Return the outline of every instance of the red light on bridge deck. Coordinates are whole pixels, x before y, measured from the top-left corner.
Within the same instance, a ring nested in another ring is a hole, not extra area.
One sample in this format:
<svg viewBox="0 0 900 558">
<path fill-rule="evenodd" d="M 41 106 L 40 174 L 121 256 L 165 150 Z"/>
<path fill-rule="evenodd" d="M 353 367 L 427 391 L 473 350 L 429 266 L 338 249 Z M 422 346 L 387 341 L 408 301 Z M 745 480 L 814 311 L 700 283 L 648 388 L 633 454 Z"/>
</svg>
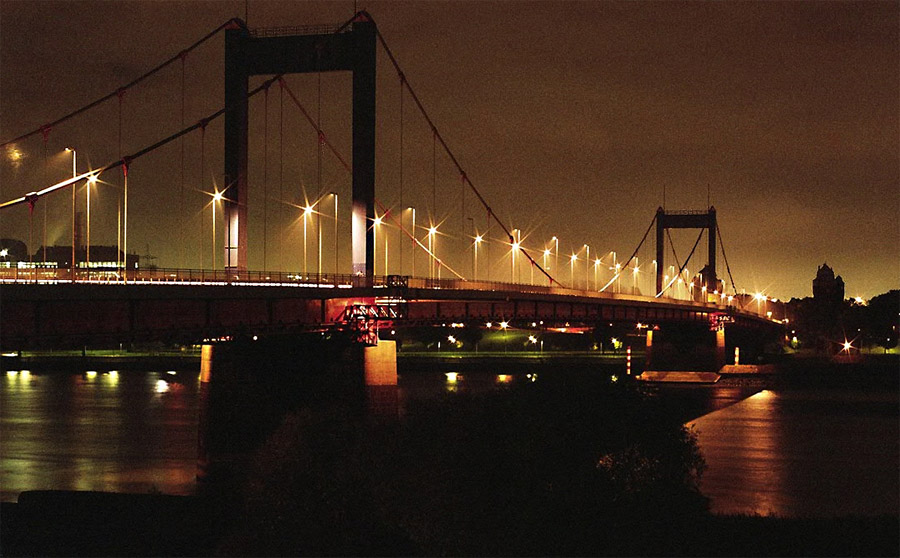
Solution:
<svg viewBox="0 0 900 558">
<path fill-rule="evenodd" d="M 626 365 L 627 375 L 631 375 L 631 348 L 629 345 L 626 349 Z"/>
</svg>

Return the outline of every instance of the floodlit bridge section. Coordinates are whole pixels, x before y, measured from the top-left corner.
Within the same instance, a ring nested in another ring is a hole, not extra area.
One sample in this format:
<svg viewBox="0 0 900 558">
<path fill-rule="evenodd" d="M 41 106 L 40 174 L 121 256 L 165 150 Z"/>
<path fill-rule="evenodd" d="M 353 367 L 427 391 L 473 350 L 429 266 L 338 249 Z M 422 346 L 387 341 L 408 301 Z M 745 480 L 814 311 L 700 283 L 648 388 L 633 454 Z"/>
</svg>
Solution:
<svg viewBox="0 0 900 558">
<path fill-rule="evenodd" d="M 202 283 L 150 281 L 127 284 L 67 283 L 4 283 L 0 345 L 5 350 L 89 345 L 152 340 L 182 343 L 200 343 L 204 340 L 297 332 L 322 331 L 346 326 L 353 306 L 365 306 L 373 311 L 360 317 L 386 325 L 440 325 L 446 322 L 463 322 L 481 328 L 486 322 L 503 320 L 525 328 L 538 321 L 544 327 L 588 327 L 604 322 L 644 324 L 683 323 L 706 324 L 727 316 L 728 323 L 747 328 L 775 329 L 781 325 L 731 306 L 708 303 L 537 286 L 465 281 L 416 279 L 395 276 L 378 277 L 374 287 L 353 285 L 363 277 L 332 277 L 333 283 L 313 285 L 296 279 L 270 283 L 249 281 L 217 282 L 208 277 Z"/>
</svg>

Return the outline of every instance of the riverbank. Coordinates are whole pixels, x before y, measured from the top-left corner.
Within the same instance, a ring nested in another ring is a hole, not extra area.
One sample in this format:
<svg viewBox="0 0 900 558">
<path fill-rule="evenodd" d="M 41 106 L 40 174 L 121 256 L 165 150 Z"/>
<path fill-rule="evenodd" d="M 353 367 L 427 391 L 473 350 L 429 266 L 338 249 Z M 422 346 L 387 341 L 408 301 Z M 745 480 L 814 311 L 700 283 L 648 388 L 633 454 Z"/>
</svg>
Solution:
<svg viewBox="0 0 900 558">
<path fill-rule="evenodd" d="M 583 385 L 574 386 L 564 399 L 565 405 L 541 406 L 536 413 L 529 407 L 511 415 L 509 406 L 518 404 L 510 399 L 492 415 L 467 412 L 456 413 L 454 420 L 436 420 L 429 423 L 449 437 L 438 442 L 436 437 L 421 435 L 406 440 L 427 445 L 417 454 L 420 458 L 407 460 L 411 467 L 398 484 L 398 488 L 410 486 L 408 495 L 396 500 L 399 507 L 383 510 L 386 530 L 368 529 L 366 525 L 340 524 L 340 532 L 346 527 L 360 529 L 356 535 L 370 538 L 352 540 L 356 546 L 346 546 L 346 541 L 324 537 L 316 541 L 318 554 L 369 555 L 413 555 L 434 554 L 433 547 L 424 546 L 429 539 L 411 541 L 410 537 L 422 535 L 418 523 L 408 524 L 409 519 L 417 521 L 431 514 L 445 514 L 427 525 L 431 529 L 443 529 L 446 522 L 464 519 L 467 515 L 434 508 L 431 503 L 440 501 L 467 511 L 484 510 L 494 520 L 499 521 L 521 508 L 504 508 L 509 499 L 502 497 L 479 500 L 482 491 L 459 492 L 455 485 L 444 487 L 443 499 L 431 498 L 442 483 L 453 483 L 457 477 L 463 489 L 482 478 L 488 488 L 515 482 L 509 494 L 518 494 L 546 486 L 549 491 L 536 493 L 541 498 L 531 502 L 539 504 L 529 509 L 537 513 L 546 508 L 545 498 L 557 499 L 566 485 L 556 482 L 568 478 L 568 473 L 558 476 L 552 484 L 542 483 L 543 476 L 527 477 L 533 472 L 521 456 L 533 456 L 535 466 L 551 466 L 559 459 L 559 451 L 577 446 L 578 438 L 568 438 L 555 428 L 546 429 L 547 414 L 553 415 L 553 409 L 569 412 L 574 409 L 591 410 L 610 408 L 603 419 L 588 424 L 614 425 L 613 430 L 618 431 L 637 421 L 646 420 L 637 431 L 644 432 L 665 422 L 680 421 L 680 414 L 691 406 L 685 404 L 686 398 L 717 399 L 704 405 L 720 404 L 727 405 L 744 398 L 747 391 L 758 390 L 774 384 L 787 391 L 810 385 L 830 389 L 863 385 L 865 389 L 890 390 L 890 376 L 896 376 L 896 360 L 872 361 L 865 365 L 833 364 L 809 360 L 785 367 L 781 374 L 751 375 L 723 379 L 724 384 L 713 387 L 717 397 L 712 398 L 704 391 L 708 388 L 661 386 L 666 392 L 652 406 L 635 408 L 629 413 L 620 412 L 621 398 L 627 396 L 630 390 L 608 391 L 604 386 L 598 395 L 576 397 L 585 390 Z M 360 494 L 363 502 L 384 502 L 383 495 L 376 498 L 352 483 L 366 479 L 368 474 L 375 474 L 381 467 L 371 467 L 368 460 L 359 461 L 360 469 L 353 468 L 342 451 L 333 455 L 337 461 L 317 464 L 315 460 L 307 462 L 305 456 L 322 456 L 321 452 L 308 450 L 317 449 L 336 451 L 330 441 L 341 439 L 356 440 L 357 427 L 335 430 L 332 426 L 334 416 L 327 415 L 328 420 L 316 419 L 313 430 L 299 432 L 285 431 L 283 441 L 311 440 L 324 425 L 332 429 L 320 434 L 323 448 L 301 448 L 301 452 L 292 450 L 290 445 L 270 447 L 269 460 L 262 460 L 264 469 L 257 472 L 257 479 L 276 484 L 271 490 L 257 495 L 257 516 L 246 518 L 221 514 L 227 507 L 223 503 L 196 497 L 176 497 L 153 494 L 112 494 L 107 497 L 93 493 L 61 491 L 46 497 L 23 496 L 18 504 L 2 504 L 0 528 L 0 555 L 70 555 L 93 556 L 136 555 L 212 555 L 289 554 L 281 544 L 293 531 L 276 531 L 276 535 L 258 539 L 234 537 L 236 532 L 250 538 L 255 533 L 267 533 L 268 521 L 297 514 L 298 520 L 284 527 L 294 529 L 318 518 L 328 522 L 333 516 L 319 512 L 348 512 L 355 509 L 356 500 L 347 500 L 345 508 L 339 505 L 344 500 L 318 500 L 319 489 L 328 495 L 339 494 L 342 498 Z M 897 516 L 889 516 L 800 519 L 686 512 L 683 507 L 676 507 L 657 517 L 640 516 L 624 518 L 613 512 L 589 526 L 561 521 L 558 532 L 559 543 L 570 546 L 550 546 L 557 554 L 610 555 L 761 555 L 768 556 L 811 555 L 898 555 Z M 173 441 L 173 432 L 162 425 L 172 423 L 172 405 L 182 405 L 190 399 L 192 386 L 173 386 L 161 393 L 156 393 L 153 381 L 147 409 L 138 414 L 140 425 L 148 424 L 146 411 L 168 409 L 158 416 L 166 422 L 159 422 L 147 432 L 160 434 L 158 440 L 147 439 L 147 433 L 135 437 L 136 446 L 150 446 L 164 443 L 167 448 Z M 114 384 L 85 379 L 83 383 L 86 399 L 71 408 L 103 410 L 103 405 L 96 405 L 96 396 Z M 475 463 L 468 463 L 498 445 L 514 453 L 505 461 L 491 458 Z M 143 385 L 139 373 L 119 377 L 119 393 L 130 393 L 138 384 Z M 528 450 L 540 437 L 534 434 L 547 434 L 546 441 L 565 440 L 560 446 L 552 445 L 553 451 Z M 366 435 L 359 438 L 364 450 L 372 444 L 376 449 L 396 438 L 393 434 L 383 439 Z M 540 386 L 549 378 L 564 378 L 572 371 L 566 366 L 540 373 Z M 518 545 L 506 553 L 523 554 L 546 554 L 549 549 Z M 485 535 L 486 544 L 477 554 L 503 554 L 502 550 L 493 546 L 495 538 Z M 400 522 L 398 513 L 418 503 L 425 515 L 413 514 Z M 337 505 L 338 509 L 312 508 L 317 512 L 310 516 L 303 515 L 307 505 Z M 473 402 L 473 394 L 462 398 L 444 398 L 443 404 Z M 602 380 L 611 388 L 623 383 L 610 383 L 606 374 L 588 374 L 596 381 Z M 666 421 L 642 419 L 647 409 L 656 409 L 656 417 L 666 417 Z M 510 444 L 516 433 L 528 425 L 533 420 L 533 430 L 519 436 L 517 444 Z M 54 382 L 68 385 L 61 375 L 38 380 L 37 384 Z M 427 377 L 429 359 L 417 361 L 425 367 L 420 373 L 410 372 L 421 378 Z M 479 451 L 471 452 L 473 438 L 486 437 Z M 389 450 L 384 457 L 391 464 L 403 454 Z M 584 491 L 579 488 L 570 494 L 580 506 L 590 504 L 577 498 Z M 452 457 L 446 457 L 447 447 L 459 443 L 459 452 Z M 490 528 L 490 523 L 478 521 L 467 525 L 472 529 Z M 530 529 L 546 528 L 545 518 L 528 524 Z M 577 359 L 591 366 L 601 366 L 601 359 Z M 564 498 L 558 502 L 560 511 L 565 511 L 571 502 Z M 281 460 L 292 456 L 300 462 L 287 461 L 282 470 L 277 467 Z M 71 430 L 60 429 L 61 440 L 71 438 Z M 49 434 L 43 426 L 35 435 L 45 440 Z M 663 502 L 654 488 L 652 504 Z M 108 426 L 87 429 L 94 432 L 108 431 Z M 543 463 L 539 456 L 554 456 L 550 463 Z M 582 428 L 576 428 L 566 432 L 575 437 Z M 639 477 L 629 478 L 629 482 L 647 482 Z M 446 432 L 438 427 L 443 424 L 453 424 Z M 298 476 L 294 485 L 286 473 Z M 368 488 L 377 489 L 383 485 L 373 482 Z M 484 374 L 490 378 L 496 373 L 494 368 Z M 343 482 L 353 481 L 343 493 Z M 695 412 L 704 413 L 698 402 Z M 255 519 L 257 523 L 248 524 L 244 519 Z M 513 381 L 511 385 L 530 386 L 526 381 L 521 385 Z M 486 416 L 498 419 L 492 422 L 484 420 Z M 537 482 L 519 482 L 524 477 Z M 339 484 L 332 484 L 332 479 L 343 479 Z M 232 493 L 228 500 L 235 500 L 238 496 Z M 570 405 L 576 399 L 582 402 L 578 405 Z M 454 393 L 464 393 L 466 389 L 460 388 Z M 109 445 L 122 448 L 121 442 Z M 435 464 L 430 461 L 435 459 L 445 461 Z M 588 513 L 577 517 L 594 517 Z M 431 374 L 442 379 L 444 374 Z M 637 404 L 641 399 L 628 399 Z M 455 532 L 447 541 L 455 540 Z M 460 428 L 469 423 L 470 429 Z M 410 485 L 406 480 L 419 482 Z M 420 494 L 424 501 L 416 501 Z M 123 422 L 117 415 L 116 423 Z M 623 366 L 611 362 L 610 366 Z M 378 434 L 377 429 L 368 434 Z M 334 464 L 344 464 L 336 469 Z M 463 385 L 468 379 L 460 379 Z M 595 471 L 593 466 L 585 470 Z M 290 489 L 285 491 L 285 482 Z"/>
<path fill-rule="evenodd" d="M 20 503 L 0 505 L 0 553 L 4 556 L 194 556 L 231 555 L 220 543 L 227 538 L 229 520 L 219 502 L 198 497 L 181 497 L 161 495 L 50 491 L 23 494 Z M 600 556 L 899 556 L 898 516 L 796 519 L 739 515 L 717 515 L 707 514 L 688 522 L 675 519 L 669 524 L 623 525 L 616 535 L 598 543 L 590 554 Z M 370 551 L 385 555 L 415 556 L 419 554 L 395 533 L 388 533 L 371 543 Z M 266 554 L 266 548 L 257 548 L 260 554 Z"/>
</svg>

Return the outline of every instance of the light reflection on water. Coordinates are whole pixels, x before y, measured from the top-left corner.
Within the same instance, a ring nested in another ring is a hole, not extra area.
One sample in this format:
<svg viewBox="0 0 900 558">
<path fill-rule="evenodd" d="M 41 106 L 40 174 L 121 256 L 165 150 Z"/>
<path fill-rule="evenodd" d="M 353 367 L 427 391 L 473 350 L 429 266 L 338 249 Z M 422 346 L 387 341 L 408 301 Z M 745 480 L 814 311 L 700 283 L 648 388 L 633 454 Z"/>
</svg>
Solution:
<svg viewBox="0 0 900 558">
<path fill-rule="evenodd" d="M 867 515 L 896 514 L 900 506 L 900 484 L 897 472 L 900 468 L 900 428 L 897 393 L 826 390 L 788 390 L 780 392 L 763 391 L 737 404 L 709 414 L 689 423 L 698 434 L 698 439 L 707 467 L 700 488 L 711 500 L 712 511 L 717 513 L 823 517 L 852 514 Z"/>
<path fill-rule="evenodd" d="M 91 370 L 78 375 L 6 373 L 0 394 L 0 500 L 13 502 L 22 490 L 44 489 L 91 490 L 144 493 L 154 491 L 176 494 L 187 494 L 193 491 L 196 471 L 198 382 L 192 380 L 192 374 L 164 381 L 158 373 L 125 373 Z"/>
<path fill-rule="evenodd" d="M 194 491 L 198 435 L 199 375 L 191 373 L 97 371 L 93 374 L 36 374 L 23 370 L 7 373 L 0 384 L 0 499 L 13 502 L 22 490 L 56 489 L 185 494 Z M 898 506 L 898 458 L 900 442 L 897 392 L 879 393 L 795 390 L 784 392 L 765 391 L 693 421 L 708 468 L 701 484 L 715 512 L 806 515 L 897 513 Z M 400 375 L 400 401 L 452 393 L 479 393 L 525 382 L 539 381 L 536 374 L 495 374 L 484 371 L 422 372 Z M 739 400 L 746 392 L 724 387 L 697 391 L 716 407 Z"/>
</svg>

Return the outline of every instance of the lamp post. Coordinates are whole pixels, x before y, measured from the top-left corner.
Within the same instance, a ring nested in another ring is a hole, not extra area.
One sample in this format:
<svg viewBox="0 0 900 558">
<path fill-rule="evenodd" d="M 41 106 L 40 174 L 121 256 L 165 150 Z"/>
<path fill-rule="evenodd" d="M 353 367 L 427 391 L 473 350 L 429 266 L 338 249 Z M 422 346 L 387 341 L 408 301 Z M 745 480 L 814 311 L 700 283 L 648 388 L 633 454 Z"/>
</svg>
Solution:
<svg viewBox="0 0 900 558">
<path fill-rule="evenodd" d="M 512 238 L 511 243 L 511 284 L 516 282 L 515 276 L 516 266 L 516 253 L 518 252 L 519 244 L 516 239 L 516 234 L 518 231 L 518 229 L 512 229 L 511 234 Z"/>
<path fill-rule="evenodd" d="M 75 282 L 76 256 L 76 203 L 75 184 L 72 184 L 72 237 L 71 260 L 71 280 Z M 74 148 L 65 147 L 65 151 L 72 153 L 72 168 L 73 178 L 77 176 L 76 156 L 76 152 Z"/>
<path fill-rule="evenodd" d="M 384 242 L 385 246 L 384 251 L 384 274 L 385 276 L 389 275 L 389 235 L 387 229 L 384 233 Z M 384 215 L 387 216 L 387 211 Z"/>
<path fill-rule="evenodd" d="M 474 258 L 473 275 L 473 279 L 477 281 L 478 279 L 478 249 L 479 245 L 483 242 L 483 238 L 481 234 L 476 234 L 474 241 Z"/>
<path fill-rule="evenodd" d="M 411 243 L 412 252 L 411 255 L 411 276 L 415 278 L 415 274 L 416 248 L 416 221 L 415 219 L 416 211 L 414 207 L 409 207 L 407 208 L 411 213 L 412 222 L 411 233 L 412 238 Z"/>
<path fill-rule="evenodd" d="M 91 226 L 90 214 L 91 204 L 91 193 L 92 187 L 98 182 L 98 176 L 94 174 L 88 178 L 86 185 L 87 193 L 87 212 L 86 235 L 86 262 L 89 281 L 90 279 L 90 246 L 91 242 L 90 238 Z"/>
<path fill-rule="evenodd" d="M 543 251 L 542 264 L 544 268 L 544 270 L 550 272 L 547 268 L 547 260 L 550 254 L 550 250 L 546 247 Z M 549 279 L 548 280 L 548 286 L 552 286 Z"/>
<path fill-rule="evenodd" d="M 554 242 L 555 257 L 554 255 L 554 265 L 557 272 L 559 271 L 559 241 L 558 237 L 554 236 L 550 240 Z"/>
<path fill-rule="evenodd" d="M 576 253 L 572 253 L 570 261 L 570 282 L 571 288 L 575 289 L 574 269 L 575 263 L 578 259 Z"/>
<path fill-rule="evenodd" d="M 322 267 L 322 243 L 323 237 L 321 223 L 321 214 L 316 212 L 317 243 L 317 274 L 316 281 L 317 285 L 321 281 Z M 317 200 L 316 205 L 317 203 L 322 200 Z"/>
<path fill-rule="evenodd" d="M 216 208 L 217 202 L 222 201 L 223 193 L 216 190 L 213 196 L 213 200 L 211 205 L 212 209 L 212 264 L 213 276 L 215 279 L 216 263 L 216 258 L 215 254 L 216 250 Z"/>
<path fill-rule="evenodd" d="M 335 282 L 338 271 L 338 194 L 334 192 L 330 192 L 334 200 L 334 237 L 333 241 L 334 245 L 333 248 L 334 264 L 334 268 L 333 272 L 335 276 Z"/>
<path fill-rule="evenodd" d="M 598 270 L 601 263 L 601 259 L 597 258 L 594 262 L 594 290 L 598 290 Z"/>
<path fill-rule="evenodd" d="M 588 244 L 584 244 L 584 248 L 586 249 L 585 270 L 585 290 L 589 290 L 589 277 L 590 255 L 590 248 Z"/>
<path fill-rule="evenodd" d="M 632 294 L 637 294 L 637 289 L 636 287 L 639 270 L 638 260 L 636 256 L 633 268 L 633 287 Z"/>
<path fill-rule="evenodd" d="M 378 230 L 382 222 L 382 217 L 376 216 L 373 222 L 373 276 L 377 276 L 377 248 L 378 244 L 377 240 Z"/>
<path fill-rule="evenodd" d="M 86 263 L 89 280 L 90 278 L 90 237 L 91 221 L 90 217 L 91 209 L 91 195 L 92 185 L 96 183 L 96 177 L 92 177 L 88 179 L 86 186 Z"/>
<path fill-rule="evenodd" d="M 435 258 L 436 256 L 435 252 L 436 248 L 436 240 L 435 236 L 437 231 L 437 227 L 431 226 L 428 230 L 428 248 L 430 259 L 430 279 L 433 280 L 434 278 Z"/>
<path fill-rule="evenodd" d="M 617 255 L 615 251 L 611 251 L 611 255 L 613 256 L 613 270 L 615 274 L 614 276 L 615 282 L 614 288 L 614 292 L 619 293 L 619 280 L 618 275 L 619 269 L 619 265 L 617 262 Z"/>
<path fill-rule="evenodd" d="M 314 209 L 311 205 L 307 204 L 303 209 L 303 270 L 304 280 L 306 280 L 308 273 L 308 264 L 307 229 L 308 216 L 311 215 Z"/>
</svg>

